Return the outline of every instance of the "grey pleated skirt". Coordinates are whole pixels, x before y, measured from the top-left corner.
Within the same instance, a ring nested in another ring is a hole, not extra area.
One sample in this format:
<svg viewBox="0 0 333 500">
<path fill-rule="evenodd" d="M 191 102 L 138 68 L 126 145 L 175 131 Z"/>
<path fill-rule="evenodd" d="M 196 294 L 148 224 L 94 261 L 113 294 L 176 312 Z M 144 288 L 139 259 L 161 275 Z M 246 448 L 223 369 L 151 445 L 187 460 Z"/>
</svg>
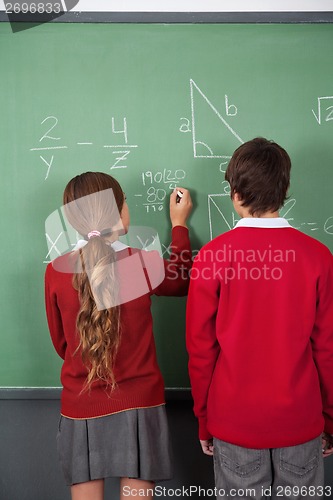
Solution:
<svg viewBox="0 0 333 500">
<path fill-rule="evenodd" d="M 84 420 L 75 420 L 64 417 L 60 418 L 57 440 L 58 453 L 67 484 L 70 485 L 110 477 L 126 477 L 152 481 L 169 480 L 172 476 L 171 453 L 165 405 L 156 407 L 129 410 L 103 417 Z"/>
</svg>

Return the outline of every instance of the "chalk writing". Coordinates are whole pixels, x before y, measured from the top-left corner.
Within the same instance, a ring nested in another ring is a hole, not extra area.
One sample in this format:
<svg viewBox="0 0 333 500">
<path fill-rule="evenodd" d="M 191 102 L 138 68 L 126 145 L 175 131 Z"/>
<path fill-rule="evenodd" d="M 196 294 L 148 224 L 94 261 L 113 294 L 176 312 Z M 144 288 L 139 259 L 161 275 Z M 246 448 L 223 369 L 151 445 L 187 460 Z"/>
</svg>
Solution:
<svg viewBox="0 0 333 500">
<path fill-rule="evenodd" d="M 41 123 L 41 125 L 50 120 L 53 121 L 54 121 L 54 123 L 40 139 L 39 142 L 41 142 L 45 139 L 56 140 L 60 140 L 60 137 L 53 137 L 48 135 L 57 125 L 58 124 L 58 120 L 56 117 L 52 116 L 47 116 Z"/>
<path fill-rule="evenodd" d="M 125 164 L 121 164 L 121 162 L 125 161 L 127 157 L 130 153 L 132 151 L 128 150 L 125 150 L 127 151 L 113 151 L 111 152 L 115 155 L 120 155 L 122 156 L 118 156 L 114 159 L 116 160 L 110 168 L 112 171 L 112 169 L 123 168 L 127 168 L 127 165 Z"/>
<path fill-rule="evenodd" d="M 322 123 L 322 122 L 326 122 L 333 121 L 333 96 L 328 96 L 324 97 L 318 97 L 317 102 L 318 102 L 317 107 L 316 113 L 312 108 L 312 112 L 315 118 L 319 125 L 323 124 Z"/>
<path fill-rule="evenodd" d="M 53 154 L 49 163 L 42 155 L 40 155 L 40 159 L 47 165 L 47 170 L 45 178 L 45 181 L 48 178 L 50 171 L 51 168 L 53 163 L 54 157 L 54 155 Z"/>
<path fill-rule="evenodd" d="M 54 258 L 53 256 L 52 258 L 52 252 L 56 252 L 56 256 L 60 256 L 61 252 L 57 247 L 58 240 L 63 236 L 63 232 L 61 232 L 56 236 L 55 240 L 52 240 L 48 233 L 46 233 L 46 238 L 48 242 L 49 250 L 43 262 L 47 264 L 47 263 L 51 262 Z"/>
<path fill-rule="evenodd" d="M 233 104 L 229 104 L 229 102 L 228 95 L 225 95 L 225 101 L 226 115 L 229 116 L 236 116 L 238 112 L 238 111 L 237 107 Z"/>
<path fill-rule="evenodd" d="M 144 194 L 138 193 L 134 195 L 142 204 L 145 207 L 146 213 L 157 213 L 163 211 L 168 190 L 171 190 L 178 186 L 186 178 L 186 172 L 182 169 L 164 169 L 154 172 L 150 170 L 145 171 L 140 174 L 141 178 L 142 186 L 146 188 Z"/>
<path fill-rule="evenodd" d="M 330 216 L 325 222 L 324 227 L 324 231 L 328 234 L 333 235 L 333 216 Z"/>
<path fill-rule="evenodd" d="M 117 139 L 117 144 L 108 144 L 100 145 L 88 140 L 82 141 L 76 140 L 75 147 L 86 148 L 90 147 L 110 149 L 112 157 L 112 162 L 105 166 L 111 170 L 116 169 L 123 169 L 128 168 L 129 156 L 133 149 L 138 148 L 138 144 L 128 144 L 128 128 L 126 116 L 122 118 L 121 127 L 116 128 L 115 116 L 111 116 L 111 131 L 112 137 L 116 136 L 121 138 L 120 143 Z M 45 181 L 49 178 L 56 159 L 55 154 L 63 150 L 67 150 L 72 148 L 72 146 L 55 144 L 55 141 L 60 141 L 61 137 L 57 134 L 55 130 L 59 123 L 59 119 L 55 116 L 51 115 L 44 118 L 40 124 L 48 129 L 42 135 L 39 140 L 40 145 L 30 148 L 30 152 L 40 152 L 39 158 L 42 162 L 44 167 L 46 166 Z M 49 151 L 50 156 L 46 156 Z"/>
<path fill-rule="evenodd" d="M 174 189 L 178 185 L 179 181 L 183 180 L 186 175 L 185 171 L 182 169 L 178 169 L 174 171 L 167 169 L 163 169 L 163 171 L 159 171 L 155 173 L 151 171 L 146 171 L 142 173 L 142 182 L 144 186 L 149 185 L 155 183 L 160 184 L 158 183 L 168 184 L 170 189 Z"/>
<path fill-rule="evenodd" d="M 179 131 L 185 132 L 192 131 L 192 141 L 194 158 L 230 158 L 233 151 L 238 146 L 244 142 L 237 133 L 230 125 L 195 82 L 192 78 L 190 81 L 191 119 L 191 121 L 185 118 L 180 119 L 183 121 Z M 208 105 L 208 110 L 213 112 L 213 116 L 217 117 L 219 125 L 222 126 L 222 142 L 227 143 L 229 148 L 229 140 L 226 140 L 227 136 L 232 137 L 232 150 L 229 155 L 225 153 L 221 154 L 214 153 L 214 146 L 205 141 L 199 136 L 203 134 L 203 127 L 199 133 L 197 125 L 200 119 L 198 108 L 200 103 L 201 110 L 203 105 L 207 107 Z M 238 111 L 237 108 L 234 104 L 229 104 L 227 95 L 225 95 L 225 106 L 227 116 L 232 117 L 236 116 Z M 204 151 L 200 155 L 199 150 Z"/>
</svg>

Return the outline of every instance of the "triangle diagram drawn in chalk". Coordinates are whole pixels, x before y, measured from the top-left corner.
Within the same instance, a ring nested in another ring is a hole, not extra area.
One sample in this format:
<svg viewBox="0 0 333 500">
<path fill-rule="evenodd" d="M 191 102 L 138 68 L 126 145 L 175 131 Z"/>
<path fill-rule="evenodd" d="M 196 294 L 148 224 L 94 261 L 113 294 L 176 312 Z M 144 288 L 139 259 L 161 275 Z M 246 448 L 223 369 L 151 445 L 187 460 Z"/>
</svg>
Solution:
<svg viewBox="0 0 333 500">
<path fill-rule="evenodd" d="M 235 224 L 238 222 L 239 218 L 233 209 L 232 204 L 230 200 L 230 196 L 226 194 L 222 194 L 208 194 L 208 215 L 210 235 L 211 240 L 221 234 L 234 228 Z"/>
<path fill-rule="evenodd" d="M 192 124 L 193 152 L 195 158 L 231 158 L 232 152 L 244 142 L 217 109 L 209 100 L 194 81 L 191 78 L 190 83 L 191 106 Z"/>
</svg>

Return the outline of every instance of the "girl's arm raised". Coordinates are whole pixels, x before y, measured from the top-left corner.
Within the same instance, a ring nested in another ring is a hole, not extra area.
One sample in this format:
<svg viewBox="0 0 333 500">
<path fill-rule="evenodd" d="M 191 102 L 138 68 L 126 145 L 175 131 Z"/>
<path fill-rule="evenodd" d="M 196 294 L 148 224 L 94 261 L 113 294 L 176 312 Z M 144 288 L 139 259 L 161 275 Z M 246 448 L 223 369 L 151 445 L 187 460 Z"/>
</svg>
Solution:
<svg viewBox="0 0 333 500">
<path fill-rule="evenodd" d="M 171 194 L 170 199 L 170 218 L 172 226 L 172 241 L 169 248 L 171 252 L 168 260 L 164 260 L 164 264 L 165 276 L 163 282 L 153 291 L 157 295 L 169 295 L 182 296 L 187 294 L 189 283 L 189 272 L 192 266 L 192 256 L 188 230 L 187 225 L 187 221 L 192 209 L 192 202 L 190 194 L 188 190 L 178 186 Z M 182 196 L 177 195 L 177 192 L 181 192 Z"/>
</svg>

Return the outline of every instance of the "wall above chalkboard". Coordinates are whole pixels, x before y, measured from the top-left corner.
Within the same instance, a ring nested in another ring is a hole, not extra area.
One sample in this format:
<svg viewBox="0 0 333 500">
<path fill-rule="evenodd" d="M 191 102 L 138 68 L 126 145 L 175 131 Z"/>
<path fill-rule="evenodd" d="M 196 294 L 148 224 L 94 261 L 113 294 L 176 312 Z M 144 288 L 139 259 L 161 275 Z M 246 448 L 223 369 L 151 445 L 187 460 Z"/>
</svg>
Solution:
<svg viewBox="0 0 333 500">
<path fill-rule="evenodd" d="M 224 171 L 232 152 L 243 142 L 259 135 L 277 141 L 289 152 L 293 165 L 289 199 L 281 213 L 295 227 L 319 239 L 333 250 L 332 160 L 333 156 L 333 67 L 331 63 L 333 25 L 246 25 L 48 24 L 14 34 L 7 23 L 0 23 L 1 98 L 0 145 L 1 185 L 1 270 L 2 348 L 0 356 L 0 386 L 59 386 L 60 362 L 52 349 L 45 318 L 43 296 L 43 277 L 45 266 L 59 251 L 62 235 L 45 233 L 44 224 L 47 217 L 62 204 L 63 187 L 72 176 L 88 170 L 108 172 L 119 180 L 126 194 L 133 224 L 150 226 L 158 230 L 164 254 L 167 258 L 169 240 L 168 199 L 170 191 L 178 184 L 191 189 L 195 206 L 190 222 L 194 254 L 208 240 L 233 227 L 237 220 L 230 201 L 228 185 L 224 182 Z M 188 387 L 184 331 L 185 299 L 157 298 L 153 305 L 157 350 L 167 387 Z"/>
</svg>

